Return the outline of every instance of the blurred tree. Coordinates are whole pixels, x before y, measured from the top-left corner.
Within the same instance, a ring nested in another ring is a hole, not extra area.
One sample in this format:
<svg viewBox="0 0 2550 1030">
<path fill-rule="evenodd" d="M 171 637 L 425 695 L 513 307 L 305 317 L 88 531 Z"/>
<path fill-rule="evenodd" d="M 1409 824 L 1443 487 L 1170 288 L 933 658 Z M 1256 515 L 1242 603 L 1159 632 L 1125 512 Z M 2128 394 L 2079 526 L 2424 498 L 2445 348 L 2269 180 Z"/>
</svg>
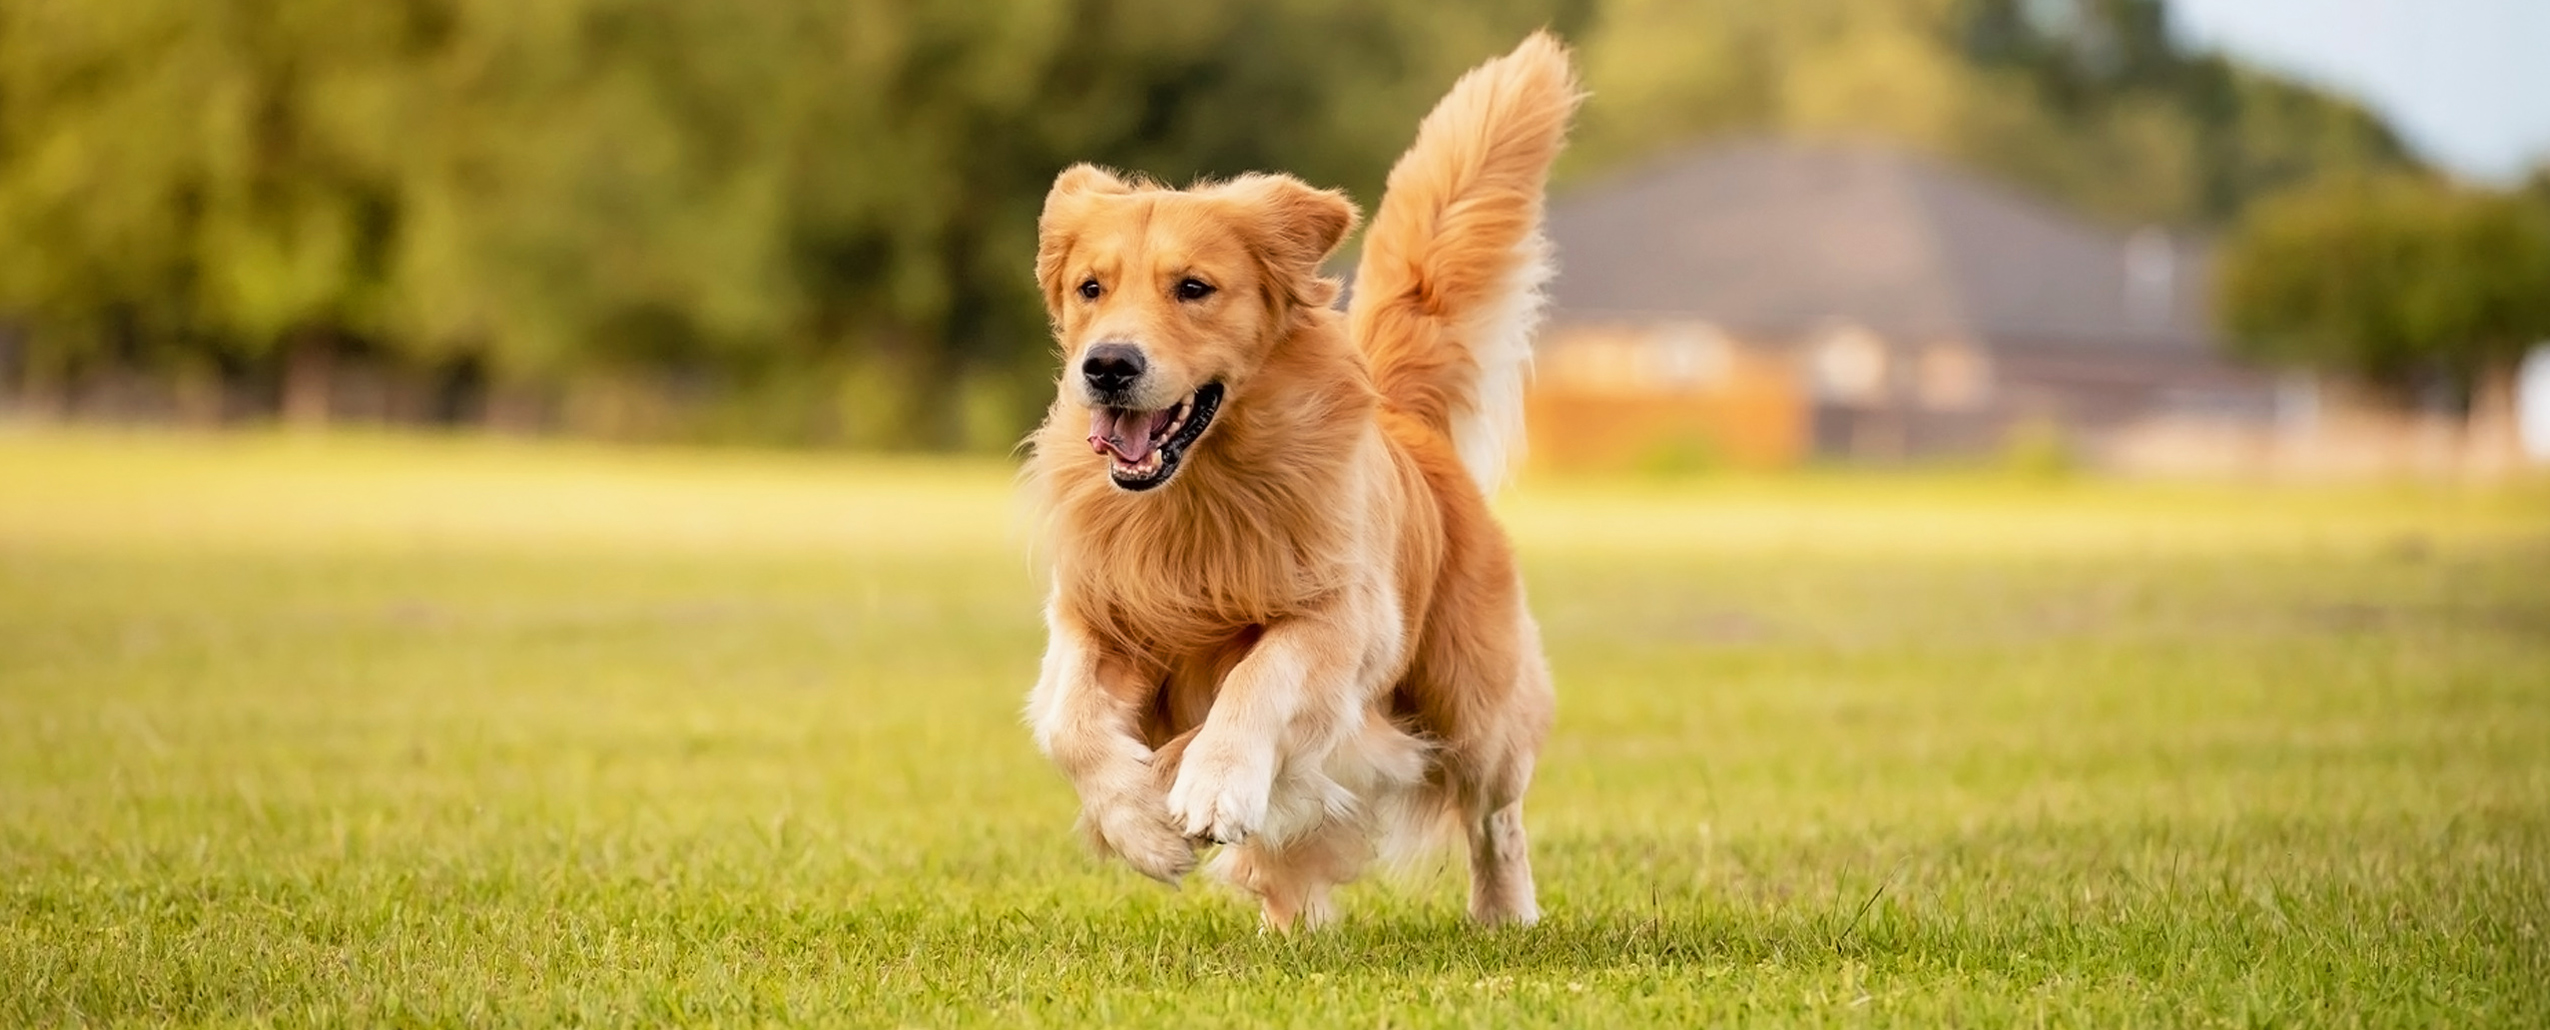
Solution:
<svg viewBox="0 0 2550 1030">
<path fill-rule="evenodd" d="M 110 355 L 143 362 L 146 344 L 181 340 L 190 328 L 183 298 L 190 292 L 191 234 L 169 231 L 196 219 L 202 203 L 197 192 L 170 187 L 199 178 L 206 156 L 194 110 L 205 86 L 174 7 L 119 9 L 110 18 L 75 3 L 35 1 L 0 6 L 0 305 L 34 330 L 25 334 L 22 374 L 40 385 L 60 383 Z"/>
<path fill-rule="evenodd" d="M 2550 207 L 2518 193 L 2479 190 L 2420 175 L 2339 176 L 2261 202 L 2225 241 L 2218 270 L 2218 306 L 2225 329 L 2240 351 L 2263 360 L 2354 375 L 2403 393 L 2442 387 L 2456 403 L 2466 403 L 2474 386 L 2507 380 L 2513 365 L 2530 346 L 2550 336 Z"/>
<path fill-rule="evenodd" d="M 1368 205 L 1416 119 L 1459 71 L 1545 23 L 1584 40 L 1593 92 L 1579 165 L 1600 166 L 1697 133 L 1741 128 L 1884 133 L 1998 169 L 2116 217 L 2210 219 L 2234 211 L 2258 190 L 2327 167 L 2397 161 L 2397 149 L 2361 111 L 2172 45 L 2150 0 L 1672 0 L 1268 0 L 1248 5 L 1136 0 L 370 0 L 12 0 L 0 4 L 0 344 L 39 394 L 103 373 L 226 379 L 309 419 L 330 411 L 331 359 L 484 396 L 491 418 L 560 418 L 589 429 L 906 445 L 1007 444 L 1032 419 L 1051 373 L 1043 317 L 1025 272 L 1037 206 L 1055 169 L 1091 159 L 1178 180 L 1275 166 L 1349 189 Z"/>
<path fill-rule="evenodd" d="M 104 360 L 151 368 L 251 361 L 290 350 L 296 389 L 286 389 L 286 408 L 323 419 L 326 356 L 343 336 L 381 333 L 397 207 L 386 103 L 396 96 L 408 32 L 395 6 L 352 8 L 301 0 L 191 4 L 166 0 L 98 5 L 37 0 L 0 9 L 0 304 L 33 324 L 30 374 L 62 377 Z"/>
<path fill-rule="evenodd" d="M 1278 165 L 1370 194 L 1423 108 L 1459 69 L 1544 22 L 1584 18 L 1585 2 L 1511 0 L 1447 7 L 1411 0 L 1281 0 L 1246 6 L 1139 0 L 790 0 L 705 5 L 671 0 L 383 0 L 19 0 L 0 7 L 0 309 L 26 330 L 31 376 L 57 382 L 93 368 L 204 360 L 281 378 L 286 410 L 323 415 L 329 355 L 351 348 L 421 369 L 474 370 L 501 391 L 596 390 L 627 379 L 710 381 L 746 399 L 740 432 L 902 445 L 1013 437 L 1035 410 L 1046 334 L 1026 273 L 1036 206 L 1053 171 L 1076 159 L 1104 160 L 1176 179 Z"/>
<path fill-rule="evenodd" d="M 2537 203 L 2550 207 L 2550 161 L 2546 161 L 2534 168 L 2524 181 L 2523 188 Z"/>
</svg>

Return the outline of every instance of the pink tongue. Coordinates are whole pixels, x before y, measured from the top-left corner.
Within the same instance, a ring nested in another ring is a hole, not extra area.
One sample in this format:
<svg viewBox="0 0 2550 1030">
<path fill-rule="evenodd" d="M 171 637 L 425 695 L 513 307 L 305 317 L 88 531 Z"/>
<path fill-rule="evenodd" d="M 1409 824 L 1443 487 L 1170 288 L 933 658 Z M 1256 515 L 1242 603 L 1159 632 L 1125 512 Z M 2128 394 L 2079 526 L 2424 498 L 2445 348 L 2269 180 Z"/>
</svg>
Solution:
<svg viewBox="0 0 2550 1030">
<path fill-rule="evenodd" d="M 1174 412 L 1172 408 L 1149 412 L 1101 407 L 1093 409 L 1089 441 L 1094 451 L 1101 453 L 1112 451 L 1118 459 L 1128 464 L 1139 463 L 1152 452 L 1154 436 Z"/>
</svg>

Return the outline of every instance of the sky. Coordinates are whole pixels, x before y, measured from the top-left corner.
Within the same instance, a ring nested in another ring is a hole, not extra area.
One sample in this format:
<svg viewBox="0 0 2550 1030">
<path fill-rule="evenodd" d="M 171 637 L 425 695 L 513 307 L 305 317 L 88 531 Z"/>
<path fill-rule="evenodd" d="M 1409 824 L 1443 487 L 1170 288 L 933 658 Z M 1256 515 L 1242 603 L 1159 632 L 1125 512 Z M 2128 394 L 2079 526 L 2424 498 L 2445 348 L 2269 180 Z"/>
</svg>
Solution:
<svg viewBox="0 0 2550 1030">
<path fill-rule="evenodd" d="M 2171 0 L 2172 27 L 2182 38 L 2352 95 L 2381 113 L 2421 155 L 2460 175 L 2500 183 L 2511 182 L 2550 157 L 2550 0 Z"/>
</svg>

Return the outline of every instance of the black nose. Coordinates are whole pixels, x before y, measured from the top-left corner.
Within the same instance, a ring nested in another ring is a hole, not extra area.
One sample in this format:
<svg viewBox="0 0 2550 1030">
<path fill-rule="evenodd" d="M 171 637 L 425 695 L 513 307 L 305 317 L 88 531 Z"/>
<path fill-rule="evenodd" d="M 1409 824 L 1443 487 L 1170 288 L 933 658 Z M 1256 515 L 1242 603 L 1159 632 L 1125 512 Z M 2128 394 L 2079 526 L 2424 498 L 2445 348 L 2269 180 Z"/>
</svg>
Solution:
<svg viewBox="0 0 2550 1030">
<path fill-rule="evenodd" d="M 1093 391 L 1102 395 L 1113 394 L 1126 389 L 1145 371 L 1146 362 L 1141 351 L 1135 346 L 1119 343 L 1101 343 L 1090 348 L 1082 365 L 1082 373 Z"/>
</svg>

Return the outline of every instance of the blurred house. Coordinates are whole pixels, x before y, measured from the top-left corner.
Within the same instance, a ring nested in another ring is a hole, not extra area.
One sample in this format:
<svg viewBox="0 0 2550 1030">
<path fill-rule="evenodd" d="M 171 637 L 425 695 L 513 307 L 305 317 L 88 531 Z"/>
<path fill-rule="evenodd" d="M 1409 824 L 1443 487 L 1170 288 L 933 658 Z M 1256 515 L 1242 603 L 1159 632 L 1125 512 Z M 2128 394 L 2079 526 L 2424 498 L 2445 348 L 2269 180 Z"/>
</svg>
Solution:
<svg viewBox="0 0 2550 1030">
<path fill-rule="evenodd" d="M 2000 185 L 1907 153 L 1868 146 L 1757 142 L 1701 148 L 1556 196 L 1548 220 L 1560 264 L 1528 419 L 1538 460 L 1578 467 L 1686 461 L 1767 467 L 1825 458 L 1885 461 L 1997 453 L 2015 437 L 2058 437 L 2073 450 L 2098 457 L 2138 426 L 2187 417 L 2209 424 L 2266 425 L 2276 417 L 2274 380 L 2218 358 L 2207 327 L 2205 246 L 2157 228 L 2111 233 Z"/>
</svg>

